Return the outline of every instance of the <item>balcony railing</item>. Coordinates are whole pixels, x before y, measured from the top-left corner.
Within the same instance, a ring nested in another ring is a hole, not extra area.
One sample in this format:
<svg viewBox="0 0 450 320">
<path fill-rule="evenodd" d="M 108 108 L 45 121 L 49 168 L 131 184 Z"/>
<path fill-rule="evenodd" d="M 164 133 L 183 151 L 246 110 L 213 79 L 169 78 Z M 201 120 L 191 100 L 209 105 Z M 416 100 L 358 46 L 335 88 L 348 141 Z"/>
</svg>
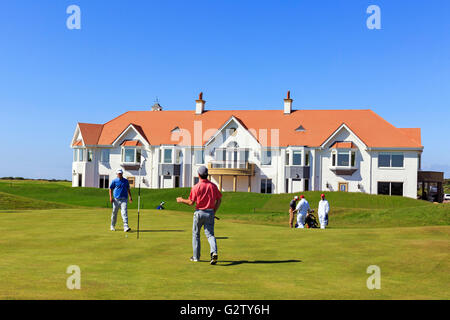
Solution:
<svg viewBox="0 0 450 320">
<path fill-rule="evenodd" d="M 248 162 L 226 161 L 211 161 L 208 165 L 208 170 L 210 175 L 245 175 L 250 176 L 254 175 L 254 164 Z"/>
</svg>

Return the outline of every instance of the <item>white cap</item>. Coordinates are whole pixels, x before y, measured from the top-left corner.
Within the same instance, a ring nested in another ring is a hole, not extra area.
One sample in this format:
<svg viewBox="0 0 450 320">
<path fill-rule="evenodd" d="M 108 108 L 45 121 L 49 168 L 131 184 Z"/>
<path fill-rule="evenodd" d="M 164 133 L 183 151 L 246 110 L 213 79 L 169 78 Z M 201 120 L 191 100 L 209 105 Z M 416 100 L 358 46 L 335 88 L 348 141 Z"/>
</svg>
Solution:
<svg viewBox="0 0 450 320">
<path fill-rule="evenodd" d="M 120 174 L 119 173 L 123 174 L 123 170 L 121 169 L 117 169 L 116 172 L 116 174 Z"/>
</svg>

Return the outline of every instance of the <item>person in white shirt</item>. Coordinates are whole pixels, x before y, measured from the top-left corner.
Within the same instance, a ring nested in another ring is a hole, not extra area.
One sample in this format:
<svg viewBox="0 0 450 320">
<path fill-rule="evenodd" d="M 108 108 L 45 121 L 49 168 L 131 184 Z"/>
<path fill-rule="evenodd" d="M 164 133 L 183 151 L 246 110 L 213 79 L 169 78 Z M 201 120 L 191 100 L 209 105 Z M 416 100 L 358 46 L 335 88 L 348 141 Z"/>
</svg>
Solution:
<svg viewBox="0 0 450 320">
<path fill-rule="evenodd" d="M 325 201 L 325 195 L 323 194 L 321 194 L 321 199 L 319 203 L 318 209 L 318 213 L 320 226 L 321 229 L 325 229 L 325 228 L 328 224 L 328 215 L 330 208 L 329 203 L 326 199 Z"/>
<path fill-rule="evenodd" d="M 300 196 L 301 200 L 297 205 L 296 209 L 297 213 L 297 224 L 296 228 L 304 228 L 305 223 L 305 219 L 307 214 L 310 209 L 310 207 L 308 202 L 304 197 L 304 195 L 302 195 Z"/>
</svg>

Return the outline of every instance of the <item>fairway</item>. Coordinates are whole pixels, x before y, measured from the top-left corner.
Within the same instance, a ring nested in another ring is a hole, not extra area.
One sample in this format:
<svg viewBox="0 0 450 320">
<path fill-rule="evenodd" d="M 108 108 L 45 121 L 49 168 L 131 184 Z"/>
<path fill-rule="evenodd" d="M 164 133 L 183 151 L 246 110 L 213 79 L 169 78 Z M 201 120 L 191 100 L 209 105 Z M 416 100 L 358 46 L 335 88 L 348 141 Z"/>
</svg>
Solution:
<svg viewBox="0 0 450 320">
<path fill-rule="evenodd" d="M 290 229 L 285 226 L 236 222 L 225 215 L 216 224 L 216 234 L 219 250 L 219 263 L 215 266 L 209 265 L 209 247 L 202 231 L 202 262 L 189 262 L 192 251 L 191 241 L 192 213 L 184 211 L 142 210 L 140 239 L 136 240 L 136 233 L 122 233 L 120 217 L 116 232 L 109 231 L 110 208 L 83 208 L 71 209 L 57 208 L 49 210 L 25 210 L 5 211 L 0 213 L 0 299 L 449 299 L 449 226 L 391 227 L 331 228 L 326 230 Z M 381 267 L 381 290 L 369 290 L 365 284 L 369 275 L 365 271 L 370 264 Z M 68 265 L 78 265 L 81 269 L 81 290 L 69 290 L 66 286 Z M 129 211 L 130 226 L 135 230 L 137 215 L 134 209 Z M 445 217 L 449 213 L 446 206 Z"/>
</svg>

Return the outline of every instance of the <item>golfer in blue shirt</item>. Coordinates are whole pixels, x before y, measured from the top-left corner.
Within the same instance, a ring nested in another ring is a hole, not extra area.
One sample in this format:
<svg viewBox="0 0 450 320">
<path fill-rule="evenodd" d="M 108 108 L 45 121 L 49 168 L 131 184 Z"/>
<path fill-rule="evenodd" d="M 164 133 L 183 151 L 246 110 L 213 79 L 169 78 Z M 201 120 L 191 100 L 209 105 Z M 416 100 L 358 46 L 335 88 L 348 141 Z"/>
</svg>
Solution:
<svg viewBox="0 0 450 320">
<path fill-rule="evenodd" d="M 110 185 L 109 192 L 110 201 L 113 207 L 111 219 L 111 225 L 110 230 L 115 232 L 115 226 L 117 219 L 117 214 L 120 206 L 121 210 L 122 220 L 123 220 L 124 232 L 128 232 L 132 230 L 128 225 L 127 207 L 128 197 L 131 204 L 132 198 L 129 184 L 128 180 L 123 177 L 123 170 L 119 168 L 116 172 L 118 177 L 112 181 Z"/>
</svg>

